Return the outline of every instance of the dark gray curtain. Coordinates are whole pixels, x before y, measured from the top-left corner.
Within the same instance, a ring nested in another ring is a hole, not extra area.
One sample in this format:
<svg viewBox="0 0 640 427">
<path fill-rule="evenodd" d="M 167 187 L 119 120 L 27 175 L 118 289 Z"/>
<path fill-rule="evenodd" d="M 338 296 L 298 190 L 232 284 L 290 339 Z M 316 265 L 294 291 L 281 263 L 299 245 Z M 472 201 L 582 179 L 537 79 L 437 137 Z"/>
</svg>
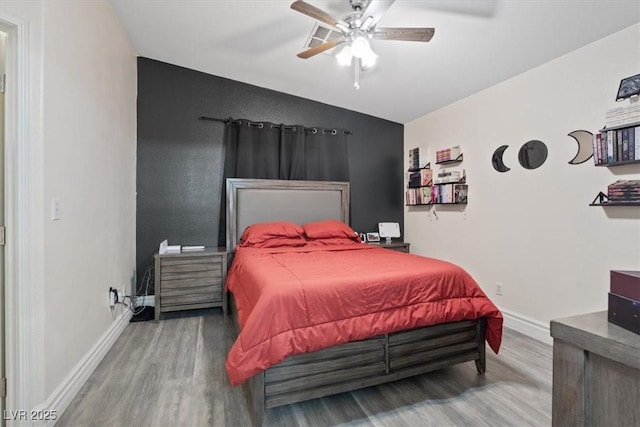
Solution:
<svg viewBox="0 0 640 427">
<path fill-rule="evenodd" d="M 226 246 L 226 178 L 282 179 L 288 180 L 348 181 L 349 177 L 346 134 L 343 129 L 307 128 L 301 125 L 289 125 L 229 119 L 225 125 L 225 157 L 221 196 L 218 246 Z"/>
<path fill-rule="evenodd" d="M 333 129 L 312 128 L 305 131 L 304 146 L 304 173 L 302 178 L 290 178 L 295 179 L 325 181 L 349 181 L 349 174 L 347 148 L 347 136 L 344 131 Z"/>
</svg>

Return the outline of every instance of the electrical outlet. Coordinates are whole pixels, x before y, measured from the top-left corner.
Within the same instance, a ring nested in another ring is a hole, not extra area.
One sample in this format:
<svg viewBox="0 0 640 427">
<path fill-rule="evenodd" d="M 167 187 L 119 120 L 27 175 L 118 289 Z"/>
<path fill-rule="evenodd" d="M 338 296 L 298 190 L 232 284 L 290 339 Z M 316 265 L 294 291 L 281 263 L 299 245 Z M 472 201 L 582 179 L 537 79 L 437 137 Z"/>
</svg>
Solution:
<svg viewBox="0 0 640 427">
<path fill-rule="evenodd" d="M 115 307 L 118 303 L 123 301 L 123 298 L 118 289 L 113 287 L 109 287 L 109 304 L 111 308 Z"/>
<path fill-rule="evenodd" d="M 496 285 L 496 295 L 501 296 L 503 295 L 503 284 L 499 282 L 497 282 Z"/>
<path fill-rule="evenodd" d="M 109 287 L 109 303 L 110 307 L 114 307 L 117 300 L 117 290 L 112 287 Z"/>
</svg>

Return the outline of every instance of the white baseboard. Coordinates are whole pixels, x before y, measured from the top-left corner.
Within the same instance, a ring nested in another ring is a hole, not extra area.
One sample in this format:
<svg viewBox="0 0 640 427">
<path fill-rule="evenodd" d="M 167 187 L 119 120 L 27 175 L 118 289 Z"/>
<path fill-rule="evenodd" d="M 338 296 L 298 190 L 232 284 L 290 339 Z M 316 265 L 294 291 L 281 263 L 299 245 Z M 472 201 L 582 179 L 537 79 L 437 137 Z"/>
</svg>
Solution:
<svg viewBox="0 0 640 427">
<path fill-rule="evenodd" d="M 47 400 L 33 409 L 35 411 L 47 412 L 56 411 L 57 418 L 60 418 L 69 405 L 117 339 L 128 324 L 132 314 L 130 310 L 126 310 L 119 315 L 107 330 L 90 350 L 78 363 L 48 398 Z M 38 422 L 37 426 L 55 426 L 56 420 Z"/>
<path fill-rule="evenodd" d="M 500 309 L 504 318 L 504 326 L 510 329 L 514 330 L 546 344 L 553 345 L 553 340 L 550 334 L 550 330 L 549 325 L 515 313 L 513 313 Z"/>
</svg>

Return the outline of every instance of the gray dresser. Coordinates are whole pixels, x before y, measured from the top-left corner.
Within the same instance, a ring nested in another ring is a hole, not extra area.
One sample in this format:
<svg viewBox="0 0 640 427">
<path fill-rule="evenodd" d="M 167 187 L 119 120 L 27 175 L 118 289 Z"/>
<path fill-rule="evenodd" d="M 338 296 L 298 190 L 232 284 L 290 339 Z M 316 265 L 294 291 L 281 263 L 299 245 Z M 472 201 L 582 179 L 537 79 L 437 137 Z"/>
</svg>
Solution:
<svg viewBox="0 0 640 427">
<path fill-rule="evenodd" d="M 226 249 L 213 247 L 202 250 L 176 253 L 155 254 L 155 321 L 159 320 L 162 313 L 174 311 L 217 307 L 221 307 L 225 316 L 227 312 L 227 300 L 224 286 L 226 277 L 227 263 Z"/>
<path fill-rule="evenodd" d="M 565 318 L 551 321 L 551 334 L 554 340 L 553 349 L 553 371 L 552 426 L 640 426 L 640 336 L 607 321 L 607 310 L 588 314 Z"/>
</svg>

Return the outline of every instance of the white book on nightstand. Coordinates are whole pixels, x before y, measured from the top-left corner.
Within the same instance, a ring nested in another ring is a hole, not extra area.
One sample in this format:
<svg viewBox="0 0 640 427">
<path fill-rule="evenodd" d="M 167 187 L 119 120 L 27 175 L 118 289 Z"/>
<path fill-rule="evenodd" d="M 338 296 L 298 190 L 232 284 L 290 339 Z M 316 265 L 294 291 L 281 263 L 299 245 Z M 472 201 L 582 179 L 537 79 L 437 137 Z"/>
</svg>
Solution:
<svg viewBox="0 0 640 427">
<path fill-rule="evenodd" d="M 181 247 L 183 252 L 188 251 L 201 251 L 205 249 L 205 246 L 203 245 L 192 245 L 188 246 L 186 245 Z"/>
</svg>

